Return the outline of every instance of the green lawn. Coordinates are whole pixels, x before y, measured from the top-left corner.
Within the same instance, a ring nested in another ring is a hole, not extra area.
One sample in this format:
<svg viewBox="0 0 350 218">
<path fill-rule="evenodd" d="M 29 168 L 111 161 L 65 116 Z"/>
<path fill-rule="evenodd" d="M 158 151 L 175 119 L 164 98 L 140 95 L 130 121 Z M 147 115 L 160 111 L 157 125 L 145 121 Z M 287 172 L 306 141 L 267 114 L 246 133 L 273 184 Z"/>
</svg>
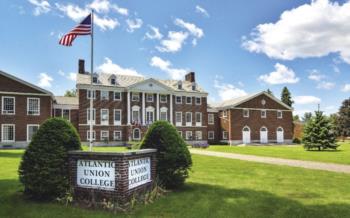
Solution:
<svg viewBox="0 0 350 218">
<path fill-rule="evenodd" d="M 292 159 L 305 160 L 317 161 L 324 162 L 328 162 L 344 164 L 350 164 L 350 142 L 340 143 L 339 142 L 340 146 L 337 150 L 317 151 L 306 151 L 301 145 L 291 146 L 286 145 L 278 146 L 275 145 L 271 146 L 245 146 L 241 147 L 235 146 L 209 146 L 208 150 L 214 151 L 234 153 L 256 155 L 261 156 L 276 157 Z"/>
<path fill-rule="evenodd" d="M 149 205 L 138 207 L 132 214 L 117 216 L 118 217 L 178 217 L 182 218 L 193 217 L 316 217 L 350 217 L 350 175 L 320 171 L 316 171 L 299 168 L 261 164 L 221 158 L 193 155 L 194 166 L 186 185 L 182 191 L 173 192 Z M 0 150 L 0 217 L 48 217 L 52 218 L 59 217 L 117 217 L 107 212 L 87 210 L 50 203 L 39 203 L 23 200 L 21 192 L 22 187 L 18 181 L 17 172 L 18 166 L 23 150 Z M 101 152 L 105 148 L 98 148 Z M 108 148 L 109 152 L 114 148 Z"/>
</svg>

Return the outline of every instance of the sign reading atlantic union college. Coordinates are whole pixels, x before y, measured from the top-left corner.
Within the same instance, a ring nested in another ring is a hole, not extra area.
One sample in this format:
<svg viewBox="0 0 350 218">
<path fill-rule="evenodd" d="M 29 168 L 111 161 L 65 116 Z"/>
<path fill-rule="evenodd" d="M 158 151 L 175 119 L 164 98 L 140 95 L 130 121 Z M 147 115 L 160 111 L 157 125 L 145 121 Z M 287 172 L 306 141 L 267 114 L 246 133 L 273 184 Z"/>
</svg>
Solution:
<svg viewBox="0 0 350 218">
<path fill-rule="evenodd" d="M 132 160 L 129 160 L 129 189 L 130 189 L 134 188 L 151 181 L 151 174 L 150 157 L 146 157 L 144 158 L 136 159 Z"/>
</svg>

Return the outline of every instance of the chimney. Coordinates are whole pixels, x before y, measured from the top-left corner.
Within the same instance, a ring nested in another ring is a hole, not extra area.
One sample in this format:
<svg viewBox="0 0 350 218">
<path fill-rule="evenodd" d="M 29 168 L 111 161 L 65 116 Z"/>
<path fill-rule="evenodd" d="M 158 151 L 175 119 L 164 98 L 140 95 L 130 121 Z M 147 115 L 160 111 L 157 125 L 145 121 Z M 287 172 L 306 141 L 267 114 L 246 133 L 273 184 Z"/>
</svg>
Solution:
<svg viewBox="0 0 350 218">
<path fill-rule="evenodd" d="M 85 61 L 83 59 L 79 59 L 78 64 L 78 73 L 81 74 L 85 74 Z"/>
<path fill-rule="evenodd" d="M 195 82 L 195 72 L 191 72 L 185 75 L 185 80 L 192 83 Z"/>
</svg>

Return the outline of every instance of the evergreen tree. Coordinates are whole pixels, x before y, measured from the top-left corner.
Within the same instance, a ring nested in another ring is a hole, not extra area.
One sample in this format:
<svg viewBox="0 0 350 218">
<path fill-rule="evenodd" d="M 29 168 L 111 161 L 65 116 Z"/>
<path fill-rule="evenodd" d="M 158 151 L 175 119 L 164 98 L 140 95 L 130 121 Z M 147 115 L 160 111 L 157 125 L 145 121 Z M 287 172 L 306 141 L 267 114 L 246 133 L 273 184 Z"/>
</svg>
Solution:
<svg viewBox="0 0 350 218">
<path fill-rule="evenodd" d="M 302 117 L 302 122 L 307 123 L 312 117 L 312 113 L 311 112 L 307 112 L 303 114 L 305 115 Z"/>
<path fill-rule="evenodd" d="M 336 139 L 330 119 L 323 115 L 324 114 L 320 111 L 316 111 L 315 113 L 315 117 L 313 117 L 309 120 L 305 126 L 304 130 L 304 134 L 303 138 L 304 148 L 308 150 L 319 149 L 317 150 L 331 149 L 335 149 L 339 146 L 336 143 Z"/>
<path fill-rule="evenodd" d="M 294 102 L 292 99 L 291 94 L 287 87 L 284 87 L 281 94 L 281 101 L 287 105 L 291 107 Z"/>
<path fill-rule="evenodd" d="M 269 89 L 267 89 L 266 92 L 271 95 L 273 96 L 273 92 Z"/>
<path fill-rule="evenodd" d="M 337 119 L 335 120 L 337 127 L 338 132 L 340 136 L 344 139 L 345 137 L 350 136 L 350 99 L 347 99 L 343 101 L 341 106 L 339 110 Z"/>
</svg>

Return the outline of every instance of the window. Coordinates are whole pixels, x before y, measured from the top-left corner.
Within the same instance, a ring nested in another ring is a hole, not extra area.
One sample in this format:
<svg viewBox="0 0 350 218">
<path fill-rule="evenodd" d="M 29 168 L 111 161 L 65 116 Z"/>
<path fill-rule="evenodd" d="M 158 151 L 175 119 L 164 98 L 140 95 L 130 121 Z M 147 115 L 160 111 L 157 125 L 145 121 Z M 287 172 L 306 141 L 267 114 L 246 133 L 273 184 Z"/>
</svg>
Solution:
<svg viewBox="0 0 350 218">
<path fill-rule="evenodd" d="M 136 140 L 140 140 L 141 138 L 141 136 L 140 129 L 136 128 L 133 130 L 133 139 Z"/>
<path fill-rule="evenodd" d="M 197 105 L 201 105 L 201 98 L 200 97 L 196 97 L 195 100 L 195 104 Z"/>
<path fill-rule="evenodd" d="M 249 110 L 247 109 L 243 109 L 243 117 L 249 117 Z"/>
<path fill-rule="evenodd" d="M 96 109 L 92 109 L 92 116 L 91 118 L 90 112 L 90 108 L 88 108 L 87 111 L 87 122 L 89 125 L 91 121 L 93 125 L 94 124 L 95 124 L 96 113 Z"/>
<path fill-rule="evenodd" d="M 282 111 L 278 110 L 277 113 L 277 117 L 278 119 L 282 119 L 283 118 L 283 114 Z"/>
<path fill-rule="evenodd" d="M 176 104 L 182 104 L 182 96 L 176 96 Z"/>
<path fill-rule="evenodd" d="M 176 126 L 182 126 L 182 112 L 176 112 L 175 114 Z"/>
<path fill-rule="evenodd" d="M 214 123 L 214 114 L 208 114 L 208 124 L 213 125 Z"/>
<path fill-rule="evenodd" d="M 192 104 L 192 97 L 186 97 L 186 104 Z"/>
<path fill-rule="evenodd" d="M 223 118 L 224 117 L 227 117 L 227 111 L 225 109 L 222 113 Z"/>
<path fill-rule="evenodd" d="M 215 138 L 214 131 L 208 131 L 208 139 L 210 140 L 214 140 Z"/>
<path fill-rule="evenodd" d="M 135 122 L 139 122 L 140 120 L 140 115 L 139 110 L 140 110 L 139 106 L 133 106 L 132 109 L 132 121 Z"/>
<path fill-rule="evenodd" d="M 114 100 L 116 101 L 120 101 L 121 99 L 121 92 L 114 92 Z"/>
<path fill-rule="evenodd" d="M 122 111 L 119 109 L 114 109 L 114 125 L 121 125 L 121 123 Z"/>
<path fill-rule="evenodd" d="M 27 141 L 29 142 L 31 141 L 33 136 L 37 131 L 39 129 L 39 125 L 35 124 L 28 124 L 27 127 Z"/>
<path fill-rule="evenodd" d="M 146 108 L 146 124 L 152 124 L 154 121 L 154 108 L 151 106 L 150 106 Z"/>
<path fill-rule="evenodd" d="M 98 81 L 98 80 L 97 76 L 93 76 L 93 83 L 97 83 Z"/>
<path fill-rule="evenodd" d="M 13 124 L 2 124 L 2 134 L 1 138 L 2 142 L 14 142 L 15 140 L 15 125 Z"/>
<path fill-rule="evenodd" d="M 202 140 L 202 131 L 197 131 L 196 130 L 195 135 L 196 140 Z"/>
<path fill-rule="evenodd" d="M 192 131 L 186 131 L 186 140 L 192 140 Z"/>
<path fill-rule="evenodd" d="M 139 101 L 140 95 L 139 97 L 139 93 L 132 93 L 132 101 Z"/>
<path fill-rule="evenodd" d="M 186 126 L 192 126 L 192 113 L 190 112 L 186 112 Z"/>
<path fill-rule="evenodd" d="M 178 133 L 182 138 L 182 131 L 178 131 Z"/>
<path fill-rule="evenodd" d="M 107 109 L 101 109 L 101 121 L 100 119 L 101 123 L 99 124 L 104 125 L 109 125 L 109 110 Z"/>
<path fill-rule="evenodd" d="M 196 112 L 195 114 L 196 126 L 202 126 L 202 113 L 200 112 Z"/>
<path fill-rule="evenodd" d="M 116 79 L 115 78 L 111 78 L 110 82 L 111 80 L 111 85 L 116 85 Z"/>
<path fill-rule="evenodd" d="M 163 103 L 167 103 L 167 95 L 160 95 L 160 102 Z"/>
<path fill-rule="evenodd" d="M 122 132 L 120 131 L 114 131 L 113 139 L 116 141 L 118 141 L 122 140 Z"/>
<path fill-rule="evenodd" d="M 182 81 L 178 81 L 178 89 L 182 89 Z"/>
<path fill-rule="evenodd" d="M 223 131 L 223 139 L 228 139 L 228 132 L 227 131 Z"/>
<path fill-rule="evenodd" d="M 194 81 L 191 86 L 192 86 L 192 91 L 195 91 L 196 89 L 196 83 Z"/>
<path fill-rule="evenodd" d="M 109 92 L 107 91 L 103 91 L 101 90 L 100 94 L 101 92 L 101 100 L 108 100 L 109 98 Z"/>
<path fill-rule="evenodd" d="M 109 139 L 109 131 L 101 131 L 101 141 L 108 141 Z"/>
<path fill-rule="evenodd" d="M 38 98 L 27 98 L 27 115 L 40 115 L 40 99 Z"/>
<path fill-rule="evenodd" d="M 70 110 L 68 109 L 63 109 L 62 112 L 62 118 L 63 118 L 70 121 Z"/>
<path fill-rule="evenodd" d="M 261 118 L 266 118 L 266 110 L 261 110 Z"/>
<path fill-rule="evenodd" d="M 8 115 L 15 114 L 15 97 L 9 97 L 3 96 L 2 99 L 2 114 L 6 114 Z"/>
<path fill-rule="evenodd" d="M 87 99 L 91 99 L 91 90 L 87 90 Z M 96 99 L 96 92 L 94 89 L 92 92 L 92 98 L 95 99 Z"/>
<path fill-rule="evenodd" d="M 96 132 L 94 131 L 92 131 L 92 140 L 93 142 L 96 138 Z M 87 134 L 87 141 L 90 141 L 90 132 L 88 129 Z"/>
<path fill-rule="evenodd" d="M 146 101 L 149 102 L 153 102 L 153 96 L 154 98 L 153 94 L 146 94 Z"/>
<path fill-rule="evenodd" d="M 160 110 L 160 120 L 166 120 L 164 121 L 168 120 L 167 117 L 167 110 L 168 110 L 166 107 L 162 107 Z"/>
</svg>

